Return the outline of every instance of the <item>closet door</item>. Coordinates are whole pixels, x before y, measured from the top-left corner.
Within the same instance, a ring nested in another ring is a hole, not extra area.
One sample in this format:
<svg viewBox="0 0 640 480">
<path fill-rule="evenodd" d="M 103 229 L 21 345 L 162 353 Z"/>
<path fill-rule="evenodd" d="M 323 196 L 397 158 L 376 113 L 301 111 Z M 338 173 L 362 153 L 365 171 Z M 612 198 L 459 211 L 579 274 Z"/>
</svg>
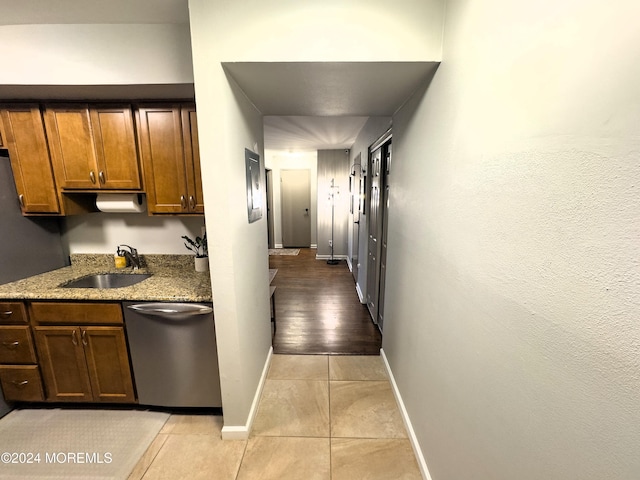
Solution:
<svg viewBox="0 0 640 480">
<path fill-rule="evenodd" d="M 377 323 L 378 313 L 378 302 L 380 263 L 381 226 L 382 226 L 380 210 L 381 194 L 381 186 L 380 177 L 382 158 L 382 147 L 378 147 L 376 150 L 372 151 L 370 155 L 368 169 L 370 181 L 368 196 L 369 205 L 368 214 L 368 241 L 367 274 L 367 292 L 366 299 L 368 308 L 373 320 Z"/>
</svg>

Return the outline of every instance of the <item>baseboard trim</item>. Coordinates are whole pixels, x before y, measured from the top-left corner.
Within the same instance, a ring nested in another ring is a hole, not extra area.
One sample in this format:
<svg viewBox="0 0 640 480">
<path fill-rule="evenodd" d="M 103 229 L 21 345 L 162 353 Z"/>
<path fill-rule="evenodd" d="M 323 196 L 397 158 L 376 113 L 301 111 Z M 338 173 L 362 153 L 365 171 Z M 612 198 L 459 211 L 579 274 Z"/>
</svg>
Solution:
<svg viewBox="0 0 640 480">
<path fill-rule="evenodd" d="M 356 284 L 356 289 L 359 299 L 360 303 L 365 304 L 365 301 L 363 292 L 362 292 L 359 284 L 357 282 Z"/>
<path fill-rule="evenodd" d="M 350 256 L 347 256 L 346 261 L 348 267 L 350 272 L 353 272 L 352 264 Z"/>
<path fill-rule="evenodd" d="M 249 436 L 254 421 L 261 396 L 265 383 L 267 375 L 273 354 L 273 347 L 270 347 L 256 392 L 251 406 L 246 425 L 234 426 L 223 426 L 221 430 L 221 438 L 224 440 L 247 440 Z"/>
<path fill-rule="evenodd" d="M 422 452 L 410 419 L 399 391 L 384 350 L 381 347 L 380 353 L 386 369 L 392 388 L 396 400 L 404 423 L 408 433 L 410 442 L 412 446 L 419 467 L 423 477 L 426 480 L 432 480 L 426 461 Z"/>
<path fill-rule="evenodd" d="M 316 254 L 316 259 L 319 260 L 326 260 L 331 259 L 331 255 L 320 255 Z M 348 256 L 346 255 L 336 255 L 334 254 L 333 258 L 339 260 L 347 260 Z"/>
<path fill-rule="evenodd" d="M 311 244 L 310 247 L 312 249 L 317 249 L 317 244 Z"/>
<path fill-rule="evenodd" d="M 280 249 L 284 248 L 283 245 L 284 244 L 279 243 L 281 244 L 276 243 L 275 245 L 274 243 L 274 248 L 276 249 Z"/>
</svg>

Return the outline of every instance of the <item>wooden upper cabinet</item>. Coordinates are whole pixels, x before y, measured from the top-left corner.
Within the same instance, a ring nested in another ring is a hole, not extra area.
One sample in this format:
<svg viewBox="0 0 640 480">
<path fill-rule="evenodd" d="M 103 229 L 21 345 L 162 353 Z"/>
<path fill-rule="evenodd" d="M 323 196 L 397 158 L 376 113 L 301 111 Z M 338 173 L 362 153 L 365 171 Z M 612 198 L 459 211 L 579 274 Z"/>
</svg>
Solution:
<svg viewBox="0 0 640 480">
<path fill-rule="evenodd" d="M 202 214 L 204 210 L 202 199 L 202 192 L 195 106 L 181 104 L 142 105 L 137 109 L 139 143 L 145 178 L 145 189 L 147 193 L 147 205 L 150 214 Z"/>
<path fill-rule="evenodd" d="M 141 178 L 137 153 L 132 111 L 129 105 L 107 105 L 103 106 L 95 106 L 90 109 L 91 124 L 93 129 L 97 160 L 99 180 L 102 188 L 136 190 L 141 188 Z"/>
<path fill-rule="evenodd" d="M 84 190 L 109 189 L 138 190 L 141 186 L 131 108 L 127 105 L 91 106 L 84 104 L 71 105 L 45 105 L 45 122 L 55 175 L 60 187 L 64 189 L 80 189 Z"/>
<path fill-rule="evenodd" d="M 35 104 L 0 105 L 3 130 L 3 142 L 8 149 L 17 192 L 23 214 L 60 214 L 61 210 L 51 165 L 44 126 L 39 105 Z"/>
<path fill-rule="evenodd" d="M 197 121 L 195 105 L 190 105 L 182 109 L 182 120 L 183 136 L 185 144 L 185 162 L 187 173 L 188 204 L 190 212 L 195 213 L 204 214 L 204 203 L 202 189 L 201 169 L 198 136 Z"/>
</svg>

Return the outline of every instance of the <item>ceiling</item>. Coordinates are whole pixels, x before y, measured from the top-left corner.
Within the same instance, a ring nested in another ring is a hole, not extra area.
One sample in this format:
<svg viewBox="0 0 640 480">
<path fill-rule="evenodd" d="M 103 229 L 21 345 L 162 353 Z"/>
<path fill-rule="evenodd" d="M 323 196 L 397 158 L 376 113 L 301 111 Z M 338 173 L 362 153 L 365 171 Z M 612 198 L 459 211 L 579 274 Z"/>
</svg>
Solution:
<svg viewBox="0 0 640 480">
<path fill-rule="evenodd" d="M 350 148 L 369 117 L 323 117 L 301 116 L 264 116 L 264 133 L 265 149 L 274 150 L 300 151 L 330 149 L 345 149 Z"/>
<path fill-rule="evenodd" d="M 369 116 L 391 116 L 421 84 L 428 82 L 438 65 L 434 62 L 245 62 L 224 64 L 225 68 L 260 111 L 265 115 L 265 148 L 275 150 L 304 150 L 349 148 Z M 188 0 L 0 0 L 0 25 L 31 24 L 132 24 L 189 23 Z M 25 86 L 0 86 L 0 92 L 7 98 L 25 98 L 32 94 Z M 70 98 L 78 95 L 81 87 L 70 88 L 42 86 L 50 89 L 49 98 Z M 112 95 L 128 99 L 136 89 L 128 86 L 123 90 L 112 87 L 113 91 L 99 90 L 107 98 Z M 172 95 L 175 99 L 192 93 L 192 86 L 179 85 Z M 157 95 L 160 99 L 166 92 L 167 86 L 157 88 Z M 95 86 L 87 86 L 86 90 L 96 99 Z M 148 97 L 151 90 L 145 86 Z"/>
<path fill-rule="evenodd" d="M 243 62 L 239 63 L 223 63 L 224 67 L 257 108 L 265 115 L 265 148 L 276 150 L 340 149 L 351 147 L 369 116 L 392 116 L 417 89 L 431 78 L 437 67 L 437 63 L 431 62 Z"/>
<path fill-rule="evenodd" d="M 263 115 L 331 116 L 383 116 L 392 115 L 420 85 L 424 83 L 435 70 L 437 63 L 433 62 L 254 62 L 228 63 L 222 64 Z"/>
</svg>

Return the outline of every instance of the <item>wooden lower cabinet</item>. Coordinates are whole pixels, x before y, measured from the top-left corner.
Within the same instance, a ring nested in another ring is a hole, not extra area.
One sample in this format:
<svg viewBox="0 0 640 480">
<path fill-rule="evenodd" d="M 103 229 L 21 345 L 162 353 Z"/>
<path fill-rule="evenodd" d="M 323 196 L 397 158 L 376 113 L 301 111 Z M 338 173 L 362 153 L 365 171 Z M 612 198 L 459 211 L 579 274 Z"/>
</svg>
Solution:
<svg viewBox="0 0 640 480">
<path fill-rule="evenodd" d="M 34 330 L 47 400 L 62 402 L 110 402 L 135 403 L 135 398 L 123 327 L 41 326 L 34 326 Z"/>
<path fill-rule="evenodd" d="M 44 401 L 42 382 L 33 340 L 24 303 L 12 301 L 8 302 L 0 302 L 0 385 L 6 401 L 13 402 L 31 402 Z"/>
</svg>

